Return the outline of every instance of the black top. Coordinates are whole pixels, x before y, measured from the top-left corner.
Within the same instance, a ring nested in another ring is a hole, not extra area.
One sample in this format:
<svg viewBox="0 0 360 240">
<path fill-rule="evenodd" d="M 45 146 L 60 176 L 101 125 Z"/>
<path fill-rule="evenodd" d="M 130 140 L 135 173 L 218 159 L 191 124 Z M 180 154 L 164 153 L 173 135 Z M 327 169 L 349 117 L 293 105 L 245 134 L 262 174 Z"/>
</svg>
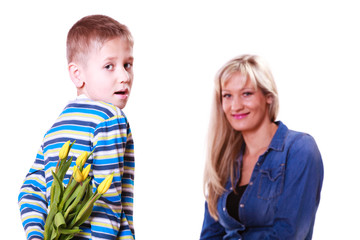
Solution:
<svg viewBox="0 0 360 240">
<path fill-rule="evenodd" d="M 248 185 L 239 186 L 238 183 L 234 192 L 234 189 L 228 196 L 226 202 L 226 207 L 229 214 L 232 217 L 239 221 L 240 221 L 239 214 L 239 208 L 240 200 Z"/>
</svg>

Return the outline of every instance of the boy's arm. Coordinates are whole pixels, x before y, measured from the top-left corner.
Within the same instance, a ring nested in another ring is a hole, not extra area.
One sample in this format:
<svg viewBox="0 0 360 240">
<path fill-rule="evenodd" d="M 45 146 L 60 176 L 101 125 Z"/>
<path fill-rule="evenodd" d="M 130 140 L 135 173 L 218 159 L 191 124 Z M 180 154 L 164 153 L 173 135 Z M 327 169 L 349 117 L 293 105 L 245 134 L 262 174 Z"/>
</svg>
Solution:
<svg viewBox="0 0 360 240">
<path fill-rule="evenodd" d="M 18 199 L 20 210 L 22 222 L 28 240 L 43 239 L 43 234 L 46 216 L 47 214 L 46 188 L 45 174 L 43 168 L 44 170 L 44 159 L 41 147 L 36 158 L 35 162 L 26 177 L 20 190 L 20 193 Z"/>
<path fill-rule="evenodd" d="M 127 123 L 127 139 L 125 152 L 124 159 L 124 171 L 122 183 L 122 197 L 123 209 L 131 230 L 131 231 L 134 236 L 133 217 L 133 204 L 134 182 L 134 173 L 135 167 L 134 148 L 134 144 L 130 127 L 129 123 Z"/>
<path fill-rule="evenodd" d="M 128 140 L 129 133 L 127 120 L 120 111 L 119 114 L 98 124 L 94 131 L 93 146 L 94 150 L 93 155 L 93 177 L 94 175 L 93 186 L 96 188 L 108 174 L 114 173 L 113 181 L 109 189 L 94 205 L 93 211 L 90 218 L 91 228 L 91 235 L 92 239 L 114 239 L 119 237 L 123 237 L 127 239 L 133 239 L 132 222 L 132 190 L 133 180 L 129 181 L 129 175 L 131 164 L 129 164 L 134 158 L 129 155 L 132 151 L 131 138 Z M 131 199 L 131 205 L 128 204 L 129 199 Z M 130 198 L 126 199 L 128 194 L 130 194 Z M 129 147 L 127 145 L 129 140 Z"/>
</svg>

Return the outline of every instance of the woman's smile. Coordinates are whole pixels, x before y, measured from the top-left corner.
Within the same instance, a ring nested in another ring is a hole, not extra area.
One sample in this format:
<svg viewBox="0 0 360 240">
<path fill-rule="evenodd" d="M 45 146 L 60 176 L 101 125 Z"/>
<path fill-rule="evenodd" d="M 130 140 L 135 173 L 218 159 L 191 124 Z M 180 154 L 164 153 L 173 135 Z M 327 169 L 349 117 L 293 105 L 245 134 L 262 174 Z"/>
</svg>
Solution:
<svg viewBox="0 0 360 240">
<path fill-rule="evenodd" d="M 239 114 L 232 114 L 233 118 L 237 120 L 238 120 L 242 119 L 246 117 L 251 113 L 243 113 Z"/>
</svg>

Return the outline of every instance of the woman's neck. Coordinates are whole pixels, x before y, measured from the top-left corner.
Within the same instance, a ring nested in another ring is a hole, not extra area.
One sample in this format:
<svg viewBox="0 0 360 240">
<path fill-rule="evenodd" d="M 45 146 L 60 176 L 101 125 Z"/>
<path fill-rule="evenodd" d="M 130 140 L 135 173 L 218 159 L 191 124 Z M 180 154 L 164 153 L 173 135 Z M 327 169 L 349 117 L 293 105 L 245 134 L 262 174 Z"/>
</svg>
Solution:
<svg viewBox="0 0 360 240">
<path fill-rule="evenodd" d="M 274 122 L 269 122 L 262 124 L 259 128 L 254 131 L 250 131 L 242 132 L 243 137 L 246 145 L 245 153 L 251 155 L 261 155 L 268 147 L 278 127 Z"/>
</svg>

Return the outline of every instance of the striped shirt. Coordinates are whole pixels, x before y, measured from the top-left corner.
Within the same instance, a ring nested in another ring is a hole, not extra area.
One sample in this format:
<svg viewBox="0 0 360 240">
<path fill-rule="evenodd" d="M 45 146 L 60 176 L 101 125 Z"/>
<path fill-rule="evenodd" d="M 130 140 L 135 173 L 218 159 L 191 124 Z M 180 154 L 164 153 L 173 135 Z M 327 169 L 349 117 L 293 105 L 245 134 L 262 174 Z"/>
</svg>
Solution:
<svg viewBox="0 0 360 240">
<path fill-rule="evenodd" d="M 59 150 L 66 141 L 76 141 L 68 155 L 73 157 L 73 162 L 64 179 L 64 183 L 67 184 L 72 173 L 72 168 L 75 164 L 76 158 L 84 151 L 90 152 L 94 149 L 93 155 L 87 160 L 87 164 L 92 164 L 90 175 L 92 179 L 93 192 L 104 179 L 108 175 L 114 172 L 114 177 L 110 188 L 95 204 L 90 218 L 81 226 L 82 231 L 72 239 L 135 239 L 133 224 L 133 199 L 134 177 L 134 147 L 131 130 L 127 119 L 122 111 L 114 105 L 85 98 L 81 98 L 73 101 L 68 104 L 49 131 L 45 134 L 42 144 L 37 154 L 36 159 L 25 179 L 19 194 L 19 203 L 23 227 L 26 233 L 27 239 L 38 238 L 42 239 L 50 195 L 50 189 L 53 179 L 51 172 L 57 166 Z"/>
</svg>

